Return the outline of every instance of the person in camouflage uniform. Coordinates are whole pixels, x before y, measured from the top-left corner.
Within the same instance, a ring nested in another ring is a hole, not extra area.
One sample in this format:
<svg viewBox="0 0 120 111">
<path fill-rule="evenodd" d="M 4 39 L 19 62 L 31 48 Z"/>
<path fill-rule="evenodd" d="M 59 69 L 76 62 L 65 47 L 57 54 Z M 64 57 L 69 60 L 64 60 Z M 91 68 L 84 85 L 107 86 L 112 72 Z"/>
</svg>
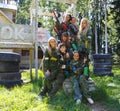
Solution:
<svg viewBox="0 0 120 111">
<path fill-rule="evenodd" d="M 74 17 L 72 17 L 70 21 L 70 23 L 68 31 L 70 35 L 70 42 L 73 49 L 73 51 L 77 51 L 77 49 L 78 51 L 76 42 L 77 38 L 77 34 L 79 30 L 77 25 L 76 22 L 76 18 Z"/>
<path fill-rule="evenodd" d="M 71 49 L 71 45 L 69 40 L 69 36 L 68 32 L 63 32 L 61 36 L 61 42 L 59 43 L 64 43 L 66 46 L 68 53 Z"/>
<path fill-rule="evenodd" d="M 77 47 L 75 43 L 70 40 L 70 39 L 74 37 L 70 37 L 69 33 L 67 32 L 63 32 L 61 38 L 61 43 L 64 43 L 66 45 L 67 49 L 67 50 L 72 58 L 73 55 L 73 51 L 77 50 Z"/>
<path fill-rule="evenodd" d="M 88 87 L 89 89 L 88 83 L 85 77 L 84 72 L 84 67 L 87 60 L 85 57 L 83 61 L 81 60 L 80 60 L 79 56 L 79 52 L 75 51 L 73 54 L 73 59 L 70 63 L 71 76 L 72 74 L 71 78 L 70 78 L 73 83 L 74 97 L 74 101 L 75 99 L 77 104 L 81 103 L 82 98 L 82 94 L 83 95 L 87 98 L 88 102 L 92 104 L 94 103 L 92 99 L 91 100 L 89 92 Z"/>
<path fill-rule="evenodd" d="M 67 13 L 64 18 L 64 20 L 61 24 L 62 30 L 61 28 L 63 34 L 64 31 L 65 32 L 67 32 L 69 27 L 70 21 L 72 17 L 73 16 L 69 13 Z"/>
<path fill-rule="evenodd" d="M 73 40 L 76 41 L 78 31 L 79 31 L 78 27 L 76 23 L 77 19 L 76 21 L 76 17 L 72 17 L 70 21 L 69 29 L 68 30 L 70 34 L 70 37 L 75 39 Z"/>
<path fill-rule="evenodd" d="M 81 104 L 82 96 L 79 85 L 79 77 L 82 73 L 83 72 L 82 67 L 82 65 L 79 61 L 79 54 L 76 50 L 74 53 L 73 51 L 73 60 L 71 60 L 70 65 L 70 71 L 71 75 L 70 79 L 73 84 L 73 95 L 74 93 L 73 97 L 74 95 L 74 99 L 78 105 L 80 102 Z"/>
<path fill-rule="evenodd" d="M 62 33 L 67 32 L 68 32 L 68 30 L 71 18 L 71 14 L 69 13 L 67 13 L 64 18 L 64 20 L 60 25 L 59 27 L 55 27 L 58 29 L 54 32 L 57 32 L 58 38 L 58 40 L 62 41 L 61 40 Z M 58 26 L 58 25 L 57 24 L 57 26 Z"/>
<path fill-rule="evenodd" d="M 38 97 L 40 98 L 38 99 L 42 99 L 42 96 L 46 96 L 47 92 L 49 94 L 51 91 L 53 87 L 53 84 L 57 76 L 58 72 L 58 61 L 57 46 L 57 42 L 55 38 L 51 37 L 50 37 L 48 41 L 48 47 L 45 52 L 45 54 L 43 60 L 43 71 L 45 75 L 43 76 L 45 76 L 44 79 L 44 85 L 41 90 Z"/>
<path fill-rule="evenodd" d="M 69 52 L 68 53 L 67 48 L 65 44 L 64 43 L 60 43 L 62 44 L 59 44 L 59 53 L 58 51 L 59 59 L 59 71 L 65 75 L 65 77 L 69 77 L 70 75 L 69 71 L 69 67 L 71 56 Z"/>
<path fill-rule="evenodd" d="M 89 54 L 91 50 L 92 35 L 92 31 L 89 26 L 88 20 L 85 18 L 84 17 L 81 21 L 81 22 L 78 34 L 77 39 L 77 46 L 79 49 L 79 51 L 82 51 L 87 54 Z M 86 49 L 86 52 L 83 51 L 85 51 Z"/>
<path fill-rule="evenodd" d="M 70 56 L 68 52 L 67 51 L 66 45 L 64 43 L 60 43 L 58 47 L 58 57 L 59 55 L 58 64 L 59 68 L 58 69 L 58 74 L 54 83 L 54 85 L 52 91 L 50 92 L 50 96 L 53 96 L 62 86 L 63 82 L 65 79 L 65 78 L 70 76 L 70 74 L 68 68 L 68 64 L 70 61 Z"/>
<path fill-rule="evenodd" d="M 88 74 L 87 78 L 89 78 L 90 74 L 89 76 L 89 57 L 88 57 L 90 53 L 91 55 L 91 47 L 92 35 L 92 31 L 89 27 L 89 24 L 87 19 L 85 18 L 84 17 L 81 21 L 80 28 L 78 33 L 77 42 L 77 47 L 79 52 L 81 56 L 81 58 L 87 57 L 85 58 L 87 58 L 86 67 L 88 67 Z"/>
</svg>

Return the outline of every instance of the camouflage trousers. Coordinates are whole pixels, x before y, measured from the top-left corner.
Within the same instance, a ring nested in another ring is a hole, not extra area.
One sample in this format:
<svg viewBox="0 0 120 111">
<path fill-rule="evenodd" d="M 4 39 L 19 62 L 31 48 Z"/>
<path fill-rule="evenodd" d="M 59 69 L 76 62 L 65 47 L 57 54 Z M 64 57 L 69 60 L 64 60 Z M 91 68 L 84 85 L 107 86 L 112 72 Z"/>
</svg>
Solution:
<svg viewBox="0 0 120 111">
<path fill-rule="evenodd" d="M 56 92 L 57 94 L 57 91 L 61 88 L 63 83 L 65 79 L 65 76 L 64 71 L 59 71 L 57 76 L 53 84 L 53 87 L 51 91 L 49 96 L 53 96 Z"/>
<path fill-rule="evenodd" d="M 89 85 L 85 76 L 83 75 L 82 74 L 79 78 L 79 82 L 81 91 L 82 91 L 82 95 L 86 98 L 89 98 L 90 96 L 89 89 Z"/>
<path fill-rule="evenodd" d="M 53 83 L 55 82 L 57 76 L 58 70 L 51 70 L 50 75 L 51 76 L 47 76 L 45 75 L 44 79 L 44 83 L 43 87 L 42 87 L 40 92 L 39 95 L 43 96 L 47 96 L 46 95 L 47 92 L 49 94 L 51 91 L 53 87 Z"/>
</svg>

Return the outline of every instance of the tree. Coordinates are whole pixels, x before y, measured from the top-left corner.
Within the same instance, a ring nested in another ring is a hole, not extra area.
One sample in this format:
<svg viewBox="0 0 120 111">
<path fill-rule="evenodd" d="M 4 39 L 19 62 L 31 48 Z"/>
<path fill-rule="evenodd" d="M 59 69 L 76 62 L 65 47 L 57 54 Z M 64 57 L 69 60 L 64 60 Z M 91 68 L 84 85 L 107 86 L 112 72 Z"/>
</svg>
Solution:
<svg viewBox="0 0 120 111">
<path fill-rule="evenodd" d="M 113 26 L 111 28 L 112 37 L 114 38 L 114 46 L 116 46 L 116 52 L 120 57 L 120 15 L 119 17 L 120 13 L 120 8 L 119 3 L 120 5 L 120 0 L 114 0 L 111 2 L 110 13 L 111 14 L 112 14 L 111 20 L 113 21 Z"/>
<path fill-rule="evenodd" d="M 120 31 L 120 0 L 112 0 L 114 1 L 110 4 L 112 5 L 111 8 L 111 12 L 113 15 L 114 22 L 116 26 L 117 31 L 117 35 L 120 40 L 120 33 L 119 35 Z"/>
<path fill-rule="evenodd" d="M 113 6 L 111 2 L 111 0 L 104 0 L 96 1 L 98 0 L 93 0 L 93 2 L 91 2 L 92 8 L 92 12 L 91 17 L 92 15 L 92 20 L 93 34 L 95 31 L 95 23 L 97 27 L 97 28 L 98 46 L 98 52 L 101 53 L 103 48 L 102 46 L 104 45 L 105 39 L 105 17 L 104 2 L 108 3 L 107 4 L 107 27 L 108 31 L 107 29 L 108 37 L 107 35 L 108 39 L 108 49 L 111 49 L 107 51 L 109 52 L 108 53 L 112 52 L 110 51 L 114 46 L 115 48 L 115 46 L 119 39 L 118 38 L 118 34 L 119 34 L 117 30 L 117 27 L 119 27 L 118 23 L 116 26 L 115 24 L 115 20 L 114 15 L 116 14 L 111 13 L 111 9 L 110 7 L 114 8 L 113 7 Z M 96 50 L 94 49 L 95 47 L 95 42 L 93 42 L 93 50 Z M 93 41 L 95 41 L 95 36 L 93 36 Z M 119 16 L 118 17 L 119 19 Z"/>
<path fill-rule="evenodd" d="M 16 23 L 21 24 L 29 24 L 30 22 L 30 6 L 31 0 L 23 0 L 25 1 L 21 0 L 19 2 L 18 11 L 17 9 L 17 14 Z"/>
<path fill-rule="evenodd" d="M 90 0 L 77 0 L 76 7 L 77 12 L 80 12 L 81 13 L 83 17 L 85 17 L 89 18 L 90 8 Z"/>
<path fill-rule="evenodd" d="M 46 0 L 41 1 L 43 2 L 39 2 L 39 8 L 43 10 L 43 12 L 48 11 L 50 13 L 51 13 L 56 10 L 57 13 L 61 13 L 62 18 L 64 14 L 63 13 L 68 7 L 70 5 L 61 3 L 49 1 L 46 2 Z M 48 29 L 51 33 L 51 35 L 55 36 L 55 32 L 54 32 L 53 28 L 55 24 L 55 18 L 53 16 L 39 15 L 38 17 L 38 21 L 42 23 L 42 27 L 44 27 Z"/>
</svg>

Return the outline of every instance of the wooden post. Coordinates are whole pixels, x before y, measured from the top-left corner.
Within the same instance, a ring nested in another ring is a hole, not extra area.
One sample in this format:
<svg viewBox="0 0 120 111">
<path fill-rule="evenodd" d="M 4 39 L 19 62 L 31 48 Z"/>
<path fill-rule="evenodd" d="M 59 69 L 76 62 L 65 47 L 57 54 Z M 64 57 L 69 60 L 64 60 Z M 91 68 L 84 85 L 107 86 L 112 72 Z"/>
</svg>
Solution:
<svg viewBox="0 0 120 111">
<path fill-rule="evenodd" d="M 32 73 L 32 59 L 33 55 L 32 57 L 33 53 L 33 49 L 30 49 L 29 53 L 30 51 L 30 67 L 29 65 L 30 69 L 30 76 L 31 80 L 33 80 Z"/>
<path fill-rule="evenodd" d="M 38 0 L 35 0 L 35 72 L 36 78 L 34 79 L 38 80 Z"/>
</svg>

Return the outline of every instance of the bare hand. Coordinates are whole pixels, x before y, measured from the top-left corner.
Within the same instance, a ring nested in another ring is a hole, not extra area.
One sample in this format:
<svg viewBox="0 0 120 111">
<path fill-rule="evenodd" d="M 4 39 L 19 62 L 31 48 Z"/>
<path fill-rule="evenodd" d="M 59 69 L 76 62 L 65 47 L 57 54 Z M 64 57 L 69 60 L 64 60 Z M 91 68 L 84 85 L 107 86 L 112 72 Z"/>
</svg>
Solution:
<svg viewBox="0 0 120 111">
<path fill-rule="evenodd" d="M 70 57 L 69 53 L 66 53 L 66 58 L 69 58 Z"/>
<path fill-rule="evenodd" d="M 80 35 L 77 35 L 77 38 L 81 40 L 81 39 Z"/>
<path fill-rule="evenodd" d="M 84 63 L 88 62 L 87 61 L 87 57 L 84 57 Z"/>
<path fill-rule="evenodd" d="M 45 73 L 46 76 L 49 76 L 50 75 L 50 71 L 48 69 Z"/>
</svg>

